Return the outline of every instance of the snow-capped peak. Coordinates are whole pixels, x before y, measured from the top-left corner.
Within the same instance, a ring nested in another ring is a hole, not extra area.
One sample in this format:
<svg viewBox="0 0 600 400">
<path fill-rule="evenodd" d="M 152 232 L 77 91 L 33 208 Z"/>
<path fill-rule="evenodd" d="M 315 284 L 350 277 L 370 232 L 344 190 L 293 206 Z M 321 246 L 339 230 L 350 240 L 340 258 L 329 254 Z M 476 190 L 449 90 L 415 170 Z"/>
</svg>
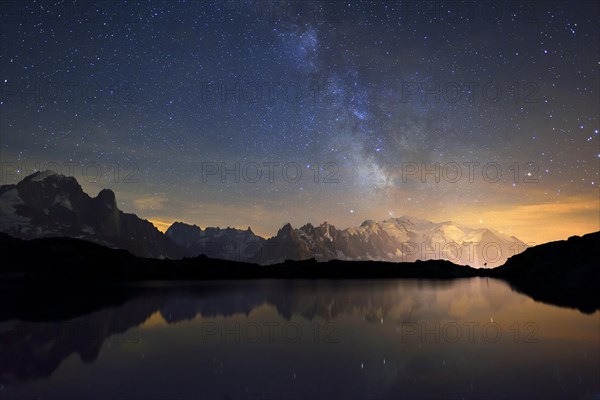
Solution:
<svg viewBox="0 0 600 400">
<path fill-rule="evenodd" d="M 44 180 L 48 178 L 49 177 L 57 177 L 62 176 L 51 170 L 45 170 L 43 171 L 39 171 L 32 174 L 25 178 L 24 180 L 28 180 L 34 182 L 39 182 Z"/>
</svg>

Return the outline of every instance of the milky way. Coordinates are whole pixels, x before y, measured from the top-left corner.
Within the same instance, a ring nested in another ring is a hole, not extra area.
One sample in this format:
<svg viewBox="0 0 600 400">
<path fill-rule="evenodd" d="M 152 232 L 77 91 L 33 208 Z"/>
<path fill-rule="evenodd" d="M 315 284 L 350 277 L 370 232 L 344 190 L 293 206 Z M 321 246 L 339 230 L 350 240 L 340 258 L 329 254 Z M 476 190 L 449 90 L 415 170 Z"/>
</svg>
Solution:
<svg viewBox="0 0 600 400">
<path fill-rule="evenodd" d="M 295 225 L 328 221 L 342 227 L 405 214 L 493 227 L 535 243 L 598 230 L 599 106 L 599 6 L 593 2 L 438 2 L 151 1 L 131 2 L 3 2 L 0 47 L 0 150 L 3 183 L 14 183 L 35 168 L 50 168 L 74 175 L 91 195 L 108 186 L 116 192 L 122 209 L 152 220 L 161 228 L 177 219 L 204 226 L 250 226 L 261 235 L 271 235 L 287 221 Z"/>
</svg>

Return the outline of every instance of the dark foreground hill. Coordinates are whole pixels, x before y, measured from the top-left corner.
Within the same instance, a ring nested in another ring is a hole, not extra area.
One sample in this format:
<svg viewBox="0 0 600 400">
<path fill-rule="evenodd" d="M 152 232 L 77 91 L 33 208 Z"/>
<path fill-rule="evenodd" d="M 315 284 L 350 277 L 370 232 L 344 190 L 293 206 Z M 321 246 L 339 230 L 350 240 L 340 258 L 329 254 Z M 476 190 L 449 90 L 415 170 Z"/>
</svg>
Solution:
<svg viewBox="0 0 600 400">
<path fill-rule="evenodd" d="M 531 248 L 520 254 L 511 257 L 505 265 L 494 269 L 479 269 L 458 265 L 442 260 L 434 260 L 400 263 L 365 261 L 339 261 L 318 262 L 313 259 L 298 261 L 289 261 L 269 266 L 209 258 L 202 256 L 177 260 L 165 260 L 137 257 L 124 250 L 112 249 L 83 240 L 68 238 L 47 238 L 28 241 L 14 238 L 6 234 L 0 234 L 0 247 L 2 251 L 0 271 L 0 284 L 30 284 L 52 286 L 70 283 L 89 284 L 158 280 L 258 279 L 265 278 L 288 279 L 373 279 L 386 278 L 451 279 L 481 276 L 497 278 L 509 282 L 514 289 L 530 296 L 536 300 L 579 309 L 584 312 L 591 312 L 600 309 L 600 297 L 596 295 L 600 287 L 600 275 L 597 263 L 600 246 L 600 231 L 580 237 L 573 237 L 566 241 L 553 242 Z"/>
<path fill-rule="evenodd" d="M 552 242 L 529 248 L 522 253 L 509 258 L 505 264 L 493 270 L 493 276 L 508 281 L 515 290 L 525 293 L 536 300 L 553 304 L 565 305 L 577 308 L 585 312 L 592 312 L 600 308 L 600 251 L 600 231 L 579 237 L 574 235 L 567 240 Z"/>
<path fill-rule="evenodd" d="M 509 258 L 506 263 L 494 270 L 496 276 L 509 278 L 514 281 L 537 281 L 542 280 L 546 282 L 600 282 L 600 231 L 582 236 L 572 236 L 567 240 L 551 242 L 528 248 L 522 253 Z"/>
<path fill-rule="evenodd" d="M 278 264 L 266 266 L 255 264 L 208 258 L 204 256 L 179 260 L 163 260 L 137 257 L 124 250 L 107 248 L 87 241 L 69 238 L 48 238 L 25 241 L 0 233 L 0 246 L 8 251 L 3 252 L 0 270 L 0 280 L 51 280 L 56 281 L 89 280 L 100 282 L 151 280 L 220 279 L 285 278 L 402 278 L 447 279 L 476 276 L 479 270 L 466 266 L 460 266 L 444 260 L 433 260 L 411 263 L 397 263 L 362 261 L 358 262 L 333 260 L 328 262 L 319 263 L 312 259 L 300 261 L 288 261 Z"/>
</svg>

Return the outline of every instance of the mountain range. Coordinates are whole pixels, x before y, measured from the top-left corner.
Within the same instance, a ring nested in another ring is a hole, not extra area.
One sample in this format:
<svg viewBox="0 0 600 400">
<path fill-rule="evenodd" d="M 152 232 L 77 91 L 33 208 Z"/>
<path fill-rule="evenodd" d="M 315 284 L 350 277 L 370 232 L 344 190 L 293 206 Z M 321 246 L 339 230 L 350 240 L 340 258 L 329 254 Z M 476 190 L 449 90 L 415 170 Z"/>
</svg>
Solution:
<svg viewBox="0 0 600 400">
<path fill-rule="evenodd" d="M 191 225 L 181 222 L 175 222 L 169 227 L 165 233 L 167 237 L 177 244 L 183 247 L 191 254 L 195 256 L 200 255 L 206 255 L 207 257 L 238 261 L 245 261 L 255 256 L 258 251 L 264 244 L 267 241 L 263 238 L 254 234 L 249 226 L 246 231 L 228 227 L 224 229 L 217 227 L 208 227 L 204 230 L 196 225 Z"/>
<path fill-rule="evenodd" d="M 511 256 L 520 253 L 528 246 L 514 236 L 508 236 L 496 231 L 485 228 L 476 229 L 462 226 L 449 221 L 437 223 L 409 216 L 379 221 L 367 220 L 359 226 L 341 230 L 326 222 L 318 226 L 307 224 L 295 230 L 289 223 L 278 231 L 277 235 L 267 240 L 261 248 L 249 261 L 264 264 L 278 263 L 288 259 L 304 259 L 313 257 L 320 261 L 326 261 L 335 259 L 351 261 L 361 260 L 397 262 L 412 262 L 418 260 L 440 259 L 451 261 L 456 264 L 469 265 L 477 267 L 493 267 L 501 265 Z"/>
<path fill-rule="evenodd" d="M 163 234 L 148 221 L 118 209 L 114 192 L 104 188 L 94 199 L 85 193 L 75 178 L 56 174 L 50 171 L 41 171 L 30 175 L 17 184 L 0 186 L 0 231 L 22 239 L 49 237 L 68 237 L 88 240 L 108 247 L 124 249 L 139 257 L 177 259 L 202 255 L 213 258 L 262 264 L 274 264 L 289 260 L 315 259 L 320 262 L 330 260 L 408 262 L 419 260 L 442 259 L 458 264 L 489 268 L 501 265 L 511 256 L 528 248 L 525 243 L 513 236 L 509 236 L 488 228 L 469 228 L 449 221 L 437 223 L 409 216 L 378 221 L 366 220 L 360 226 L 340 229 L 326 222 L 316 227 L 309 223 L 299 228 L 286 224 L 273 237 L 265 239 L 253 233 L 250 227 L 245 230 L 230 228 L 202 228 L 182 222 L 175 222 Z"/>
<path fill-rule="evenodd" d="M 28 176 L 17 184 L 0 186 L 0 231 L 22 239 L 30 239 L 46 237 L 68 237 L 88 240 L 108 247 L 126 249 L 135 256 L 157 258 L 179 258 L 189 255 L 184 249 L 171 241 L 150 222 L 139 218 L 135 215 L 122 212 L 118 208 L 114 192 L 108 189 L 101 190 L 94 199 L 85 193 L 75 178 L 56 174 L 50 171 L 41 171 Z"/>
</svg>

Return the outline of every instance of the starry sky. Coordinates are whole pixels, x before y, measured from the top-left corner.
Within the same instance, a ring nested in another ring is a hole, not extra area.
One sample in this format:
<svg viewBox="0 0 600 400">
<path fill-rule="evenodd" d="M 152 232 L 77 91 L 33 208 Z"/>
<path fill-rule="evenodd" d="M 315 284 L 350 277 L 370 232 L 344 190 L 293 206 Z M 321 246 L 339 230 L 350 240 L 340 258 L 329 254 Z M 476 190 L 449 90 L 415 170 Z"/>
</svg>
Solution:
<svg viewBox="0 0 600 400">
<path fill-rule="evenodd" d="M 327 221 L 340 228 L 403 215 L 494 228 L 534 244 L 599 230 L 599 30 L 600 14 L 597 2 L 569 2 L 309 1 L 150 1 L 120 3 L 109 1 L 2 1 L 0 11 L 0 154 L 3 184 L 14 183 L 35 169 L 52 169 L 76 177 L 91 196 L 106 186 L 115 191 L 121 209 L 152 221 L 161 231 L 177 220 L 207 226 L 251 228 L 260 235 L 271 236 L 287 221 L 296 226 Z"/>
</svg>

